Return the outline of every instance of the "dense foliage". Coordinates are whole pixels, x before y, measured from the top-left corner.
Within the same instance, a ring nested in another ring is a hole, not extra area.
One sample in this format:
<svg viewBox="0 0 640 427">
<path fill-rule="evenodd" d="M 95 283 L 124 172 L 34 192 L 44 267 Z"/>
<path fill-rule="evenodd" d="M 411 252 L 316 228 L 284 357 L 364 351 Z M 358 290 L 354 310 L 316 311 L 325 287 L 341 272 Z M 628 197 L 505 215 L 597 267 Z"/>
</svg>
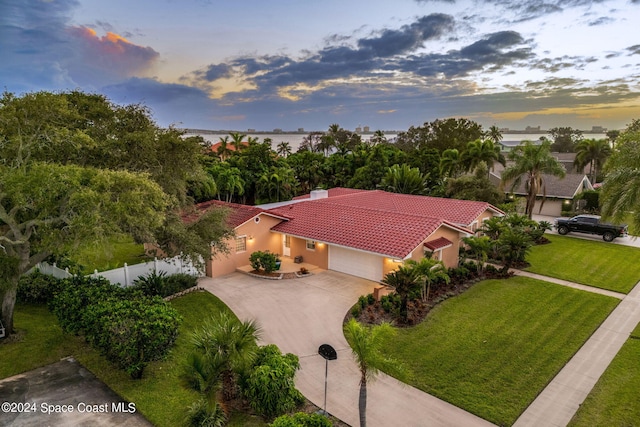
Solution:
<svg viewBox="0 0 640 427">
<path fill-rule="evenodd" d="M 300 412 L 292 415 L 283 415 L 275 419 L 270 425 L 270 427 L 331 427 L 332 424 L 328 418 L 319 414 L 309 414 Z"/>
<path fill-rule="evenodd" d="M 290 353 L 282 354 L 276 345 L 271 344 L 259 348 L 254 362 L 248 374 L 242 382 L 242 387 L 252 409 L 261 415 L 268 417 L 277 416 L 293 410 L 304 401 L 302 394 L 295 388 L 294 379 L 296 371 L 300 368 L 298 356 Z"/>
<path fill-rule="evenodd" d="M 165 271 L 161 271 L 160 273 L 152 272 L 145 276 L 141 276 L 134 280 L 133 284 L 133 288 L 140 290 L 145 296 L 155 296 L 166 297 L 180 292 L 193 287 L 197 285 L 197 277 L 186 273 L 175 274 L 167 276 Z"/>
<path fill-rule="evenodd" d="M 180 316 L 176 311 L 159 297 L 147 297 L 132 289 L 123 289 L 113 285 L 103 278 L 75 277 L 61 281 L 60 289 L 50 302 L 51 311 L 55 314 L 64 331 L 84 336 L 87 341 L 109 359 L 135 379 L 141 378 L 145 367 L 149 362 L 163 358 L 177 338 Z"/>
</svg>

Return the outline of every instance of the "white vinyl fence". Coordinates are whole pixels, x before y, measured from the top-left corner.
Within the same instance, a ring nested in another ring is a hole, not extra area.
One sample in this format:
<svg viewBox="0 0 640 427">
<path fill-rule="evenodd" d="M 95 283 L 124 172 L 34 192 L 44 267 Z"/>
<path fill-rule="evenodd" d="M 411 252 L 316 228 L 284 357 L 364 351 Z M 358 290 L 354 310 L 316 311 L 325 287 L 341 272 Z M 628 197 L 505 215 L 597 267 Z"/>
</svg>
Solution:
<svg viewBox="0 0 640 427">
<path fill-rule="evenodd" d="M 123 287 L 131 286 L 134 280 L 141 276 L 145 276 L 153 272 L 157 274 L 164 272 L 169 275 L 184 273 L 196 276 L 202 276 L 202 272 L 195 268 L 192 263 L 183 261 L 180 257 L 168 258 L 170 259 L 159 260 L 156 258 L 152 261 L 141 264 L 137 264 L 129 266 L 125 263 L 124 267 L 112 270 L 100 272 L 96 271 L 88 276 L 95 277 L 104 277 L 112 283 L 117 284 Z M 54 265 L 43 262 L 38 264 L 36 268 L 44 274 L 51 275 L 57 278 L 68 278 L 73 276 L 67 269 L 63 270 Z"/>
</svg>

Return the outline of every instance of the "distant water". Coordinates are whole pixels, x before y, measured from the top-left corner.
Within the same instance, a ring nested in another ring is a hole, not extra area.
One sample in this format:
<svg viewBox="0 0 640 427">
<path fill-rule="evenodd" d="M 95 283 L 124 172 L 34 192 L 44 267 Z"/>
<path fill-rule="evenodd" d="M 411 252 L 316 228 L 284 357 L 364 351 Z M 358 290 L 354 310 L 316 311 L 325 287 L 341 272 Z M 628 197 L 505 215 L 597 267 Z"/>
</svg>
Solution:
<svg viewBox="0 0 640 427">
<path fill-rule="evenodd" d="M 260 142 L 267 138 L 272 139 L 272 148 L 275 150 L 278 144 L 282 142 L 287 142 L 291 145 L 292 153 L 296 151 L 308 133 L 304 134 L 300 133 L 264 134 L 248 134 L 247 135 L 258 138 Z M 517 145 L 519 142 L 527 140 L 534 141 L 538 140 L 543 136 L 550 138 L 549 134 L 545 133 L 529 134 L 508 134 L 503 134 L 503 141 L 511 145 Z M 228 133 L 205 133 L 197 134 L 213 144 L 217 143 L 222 138 L 229 135 Z M 604 139 L 607 135 L 600 133 L 596 134 L 588 133 L 584 133 L 583 136 L 586 139 Z M 371 138 L 374 134 L 362 134 L 363 141 Z M 398 135 L 395 133 L 384 134 L 389 139 L 395 138 Z"/>
</svg>

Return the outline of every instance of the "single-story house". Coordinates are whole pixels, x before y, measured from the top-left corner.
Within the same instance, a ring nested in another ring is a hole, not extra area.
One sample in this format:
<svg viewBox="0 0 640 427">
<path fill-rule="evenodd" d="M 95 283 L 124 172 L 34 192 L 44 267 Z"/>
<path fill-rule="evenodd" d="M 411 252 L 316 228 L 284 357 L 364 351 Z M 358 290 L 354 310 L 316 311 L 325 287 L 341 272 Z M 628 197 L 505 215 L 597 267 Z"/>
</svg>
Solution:
<svg viewBox="0 0 640 427">
<path fill-rule="evenodd" d="M 202 210 L 214 205 L 227 207 L 232 210 L 228 220 L 236 233 L 235 242 L 230 242 L 230 254 L 214 256 L 207 264 L 207 275 L 214 277 L 230 273 L 240 266 L 249 264 L 249 255 L 256 250 L 269 250 L 283 257 L 302 257 L 304 262 L 372 280 L 378 281 L 404 261 L 410 259 L 418 260 L 427 255 L 442 260 L 447 267 L 457 266 L 461 238 L 471 235 L 485 220 L 504 213 L 488 203 L 392 193 L 378 190 L 371 191 L 336 188 L 329 190 L 315 190 L 309 195 L 275 207 L 264 208 L 211 201 L 209 206 L 198 205 Z"/>
<path fill-rule="evenodd" d="M 564 206 L 572 209 L 574 198 L 586 190 L 593 190 L 594 188 L 587 176 L 583 174 L 573 173 L 567 173 L 564 178 L 560 178 L 549 175 L 543 175 L 546 192 L 539 191 L 533 213 L 541 215 L 560 217 Z M 523 197 L 528 194 L 523 181 L 519 186 L 512 191 L 507 187 L 503 189 L 507 195 L 513 195 L 517 197 Z M 500 175 L 492 171 L 490 178 L 498 187 L 500 184 Z"/>
</svg>

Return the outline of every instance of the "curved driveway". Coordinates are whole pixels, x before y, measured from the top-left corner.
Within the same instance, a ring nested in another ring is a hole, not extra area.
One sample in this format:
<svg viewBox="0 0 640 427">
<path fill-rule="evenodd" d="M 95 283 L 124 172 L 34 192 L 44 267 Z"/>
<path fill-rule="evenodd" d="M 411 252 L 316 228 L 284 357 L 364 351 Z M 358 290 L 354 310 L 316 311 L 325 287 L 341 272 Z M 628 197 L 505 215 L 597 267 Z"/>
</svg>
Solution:
<svg viewBox="0 0 640 427">
<path fill-rule="evenodd" d="M 213 279 L 203 277 L 198 284 L 219 297 L 243 320 L 257 319 L 262 328 L 262 344 L 274 343 L 284 352 L 294 353 L 300 357 L 301 368 L 296 377 L 296 386 L 305 396 L 319 407 L 323 407 L 325 362 L 317 353 L 318 347 L 326 342 L 338 351 L 338 359 L 329 362 L 328 379 L 327 412 L 353 426 L 359 425 L 358 408 L 359 372 L 343 334 L 342 327 L 344 316 L 360 295 L 371 293 L 376 283 L 333 271 L 322 271 L 303 279 L 281 280 L 263 280 L 239 273 Z M 466 426 L 493 426 L 487 421 L 381 373 L 374 382 L 368 384 L 367 421 L 369 426 Z"/>
</svg>

